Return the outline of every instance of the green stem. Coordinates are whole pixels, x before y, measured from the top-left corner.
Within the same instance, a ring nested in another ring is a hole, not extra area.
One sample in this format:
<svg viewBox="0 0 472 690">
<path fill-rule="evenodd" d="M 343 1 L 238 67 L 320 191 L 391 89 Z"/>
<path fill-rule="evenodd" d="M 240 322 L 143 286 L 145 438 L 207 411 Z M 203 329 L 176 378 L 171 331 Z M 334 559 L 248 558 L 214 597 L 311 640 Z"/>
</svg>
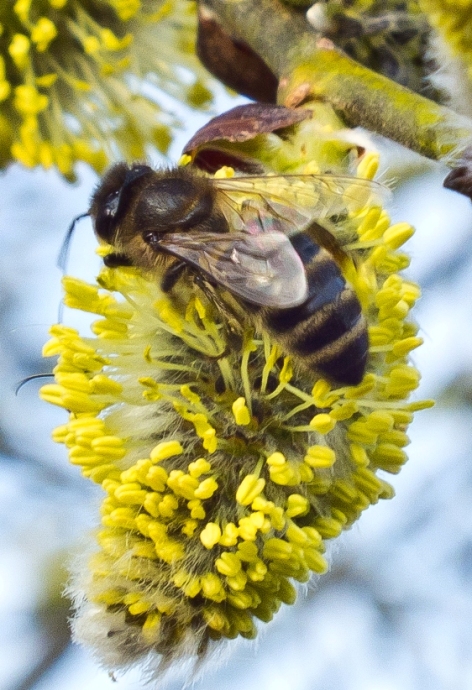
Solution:
<svg viewBox="0 0 472 690">
<path fill-rule="evenodd" d="M 415 93 L 357 63 L 338 50 L 328 41 L 315 32 L 301 14 L 275 0 L 205 0 L 207 6 L 215 12 L 223 26 L 229 33 L 242 39 L 267 63 L 279 80 L 279 102 L 292 106 L 313 98 L 328 101 L 349 127 L 362 126 L 391 139 L 429 158 L 443 161 L 452 167 L 472 140 L 472 120 L 458 115 L 453 111 Z"/>
</svg>

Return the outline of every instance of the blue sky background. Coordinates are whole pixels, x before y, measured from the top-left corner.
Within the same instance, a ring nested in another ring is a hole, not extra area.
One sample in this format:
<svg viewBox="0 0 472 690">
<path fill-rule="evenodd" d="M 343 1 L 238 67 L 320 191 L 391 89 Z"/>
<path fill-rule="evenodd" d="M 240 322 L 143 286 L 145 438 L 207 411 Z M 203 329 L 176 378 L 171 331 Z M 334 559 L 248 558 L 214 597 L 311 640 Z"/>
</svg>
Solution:
<svg viewBox="0 0 472 690">
<path fill-rule="evenodd" d="M 436 409 L 419 413 L 410 430 L 409 462 L 398 477 L 390 478 L 397 492 L 396 498 L 369 509 L 356 526 L 333 546 L 331 573 L 306 588 L 295 606 L 284 610 L 253 645 L 235 643 L 223 667 L 195 682 L 195 690 L 413 690 L 470 690 L 472 686 L 472 432 L 472 204 L 440 186 L 445 173 L 394 147 L 386 158 L 388 179 L 406 165 L 416 174 L 394 194 L 393 218 L 416 224 L 417 232 L 407 247 L 413 258 L 408 275 L 422 284 L 424 295 L 415 311 L 426 344 L 413 357 L 424 378 L 418 396 L 440 398 Z M 50 362 L 40 360 L 49 325 L 56 321 L 61 292 L 56 257 L 70 220 L 85 210 L 96 179 L 85 167 L 80 167 L 80 184 L 69 186 L 53 172 L 28 171 L 14 165 L 2 175 L 0 218 L 0 495 L 0 690 L 132 690 L 144 687 L 136 672 L 120 677 L 116 685 L 85 650 L 68 644 L 64 632 L 65 610 L 50 593 L 57 592 L 57 564 L 76 549 L 95 523 L 100 493 L 80 476 L 79 470 L 68 465 L 64 447 L 55 445 L 49 437 L 53 427 L 64 422 L 67 413 L 42 403 L 37 397 L 40 381 L 26 385 L 15 398 L 14 387 L 23 376 L 49 370 Z M 95 277 L 100 265 L 89 220 L 82 220 L 74 235 L 68 272 L 86 280 Z M 63 650 L 44 677 L 31 686 L 22 682 L 52 644 Z M 86 330 L 87 318 L 65 310 L 64 322 Z M 183 133 L 172 148 L 174 161 L 189 134 Z M 206 119 L 202 116 L 188 124 L 190 134 Z"/>
</svg>

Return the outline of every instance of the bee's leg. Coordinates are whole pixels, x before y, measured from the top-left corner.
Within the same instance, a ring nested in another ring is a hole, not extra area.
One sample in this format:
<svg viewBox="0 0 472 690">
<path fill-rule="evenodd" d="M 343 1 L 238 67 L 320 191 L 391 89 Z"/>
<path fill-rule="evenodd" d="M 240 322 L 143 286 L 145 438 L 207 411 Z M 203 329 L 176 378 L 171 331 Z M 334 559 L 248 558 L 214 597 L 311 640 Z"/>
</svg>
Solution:
<svg viewBox="0 0 472 690">
<path fill-rule="evenodd" d="M 115 252 L 112 252 L 104 257 L 103 261 L 106 266 L 110 268 L 114 268 L 122 266 L 132 266 L 132 261 L 126 255 Z"/>
<path fill-rule="evenodd" d="M 228 307 L 219 296 L 214 284 L 213 284 L 200 274 L 196 274 L 194 277 L 194 283 L 203 293 L 210 303 L 214 305 L 224 320 L 226 326 L 230 327 L 230 323 L 232 320 L 232 315 L 229 311 Z"/>
<path fill-rule="evenodd" d="M 161 288 L 164 293 L 170 292 L 173 288 L 182 275 L 184 271 L 188 267 L 185 262 L 177 261 L 170 266 L 165 272 L 161 282 Z"/>
<path fill-rule="evenodd" d="M 227 344 L 222 354 L 218 355 L 215 359 L 219 359 L 228 356 L 232 351 L 241 349 L 242 343 L 242 336 L 243 330 L 237 316 L 219 295 L 217 290 L 214 285 L 210 282 L 201 274 L 195 274 L 194 279 L 194 283 L 199 287 L 210 303 L 215 306 L 222 318 L 223 324 L 225 331 Z"/>
</svg>

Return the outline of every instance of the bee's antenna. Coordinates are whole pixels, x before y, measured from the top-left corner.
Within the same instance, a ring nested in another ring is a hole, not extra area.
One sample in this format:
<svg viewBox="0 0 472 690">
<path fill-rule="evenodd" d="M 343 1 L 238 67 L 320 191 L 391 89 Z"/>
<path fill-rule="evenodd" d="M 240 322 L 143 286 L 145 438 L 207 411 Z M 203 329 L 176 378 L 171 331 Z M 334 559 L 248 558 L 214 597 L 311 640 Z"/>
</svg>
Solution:
<svg viewBox="0 0 472 690">
<path fill-rule="evenodd" d="M 54 374 L 50 373 L 45 373 L 41 374 L 36 374 L 26 377 L 19 382 L 15 389 L 15 395 L 18 395 L 19 392 L 24 385 L 29 382 L 36 379 L 54 377 Z"/>
<path fill-rule="evenodd" d="M 57 260 L 57 264 L 63 274 L 65 274 L 68 260 L 70 244 L 71 240 L 77 221 L 85 217 L 90 216 L 89 210 L 88 212 L 78 215 L 72 222 L 68 229 L 62 244 Z"/>
</svg>

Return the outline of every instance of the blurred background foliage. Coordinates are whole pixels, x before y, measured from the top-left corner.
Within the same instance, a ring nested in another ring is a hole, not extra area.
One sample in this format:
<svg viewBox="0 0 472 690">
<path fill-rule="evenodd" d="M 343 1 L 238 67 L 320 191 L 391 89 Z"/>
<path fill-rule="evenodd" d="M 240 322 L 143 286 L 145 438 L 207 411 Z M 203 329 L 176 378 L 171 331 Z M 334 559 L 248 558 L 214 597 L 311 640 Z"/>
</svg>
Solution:
<svg viewBox="0 0 472 690">
<path fill-rule="evenodd" d="M 472 685 L 472 608 L 471 583 L 472 565 L 471 471 L 472 339 L 472 209 L 468 200 L 441 187 L 445 171 L 397 146 L 376 140 L 382 149 L 383 179 L 396 179 L 392 218 L 410 222 L 418 228 L 408 247 L 413 261 L 408 274 L 422 286 L 423 297 L 415 312 L 426 344 L 413 357 L 423 376 L 420 398 L 437 397 L 436 408 L 419 414 L 411 429 L 410 461 L 394 481 L 397 497 L 366 512 L 359 524 L 334 547 L 331 572 L 309 587 L 295 606 L 283 611 L 255 645 L 235 644 L 224 667 L 196 681 L 195 690 L 270 688 L 274 690 L 468 690 Z M 40 355 L 50 324 L 56 321 L 61 296 L 60 273 L 54 260 L 72 218 L 85 210 L 97 176 L 84 162 L 68 169 L 66 177 L 77 176 L 78 182 L 71 186 L 55 167 L 30 170 L 15 162 L 2 173 L 2 203 L 0 211 L 0 371 L 2 378 L 0 409 L 0 498 L 1 571 L 0 690 L 63 690 L 111 688 L 114 680 L 98 669 L 86 651 L 69 644 L 67 599 L 61 596 L 66 580 L 66 565 L 94 524 L 100 495 L 67 462 L 63 448 L 53 444 L 49 431 L 64 420 L 64 413 L 38 401 L 39 382 L 30 382 L 15 396 L 15 386 L 24 377 L 48 370 Z M 74 235 L 68 272 L 86 280 L 94 278 L 100 266 L 89 222 L 84 220 Z M 170 145 L 167 159 L 153 146 L 145 149 L 157 165 L 177 160 L 184 143 L 209 116 L 189 109 L 187 104 L 171 104 L 185 126 Z M 215 114 L 244 101 L 215 86 L 216 98 L 212 107 Z M 143 687 L 135 673 L 119 678 L 119 688 Z M 65 310 L 64 322 L 85 329 L 85 317 Z M 60 2 L 42 3 L 42 7 L 59 12 Z M 326 3 L 338 11 L 343 2 Z M 362 3 L 370 12 L 376 3 Z M 424 10 L 435 3 L 418 3 Z M 94 10 L 98 3 L 83 3 Z M 408 3 L 393 3 L 405 9 Z"/>
</svg>

